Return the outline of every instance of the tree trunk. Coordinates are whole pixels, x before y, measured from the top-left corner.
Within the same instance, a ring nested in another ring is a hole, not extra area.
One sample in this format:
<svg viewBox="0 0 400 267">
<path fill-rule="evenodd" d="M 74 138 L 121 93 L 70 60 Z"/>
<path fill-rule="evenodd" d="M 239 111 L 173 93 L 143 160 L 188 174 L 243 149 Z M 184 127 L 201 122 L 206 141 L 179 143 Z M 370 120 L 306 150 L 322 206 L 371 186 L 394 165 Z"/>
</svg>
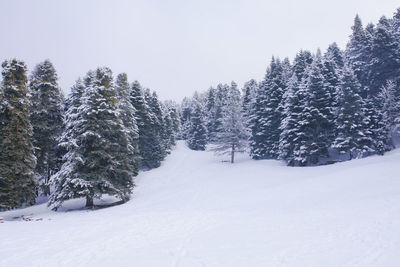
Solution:
<svg viewBox="0 0 400 267">
<path fill-rule="evenodd" d="M 45 196 L 49 196 L 50 194 L 50 183 L 49 185 L 50 179 L 50 169 L 51 168 L 47 167 L 47 177 L 45 177 L 44 193 Z"/>
<path fill-rule="evenodd" d="M 234 156 L 235 150 L 235 146 L 236 145 L 232 144 L 231 159 L 231 163 L 234 163 Z"/>
<path fill-rule="evenodd" d="M 93 197 L 88 195 L 87 197 L 86 195 L 86 207 L 89 208 L 93 208 L 94 204 L 93 201 Z"/>
</svg>

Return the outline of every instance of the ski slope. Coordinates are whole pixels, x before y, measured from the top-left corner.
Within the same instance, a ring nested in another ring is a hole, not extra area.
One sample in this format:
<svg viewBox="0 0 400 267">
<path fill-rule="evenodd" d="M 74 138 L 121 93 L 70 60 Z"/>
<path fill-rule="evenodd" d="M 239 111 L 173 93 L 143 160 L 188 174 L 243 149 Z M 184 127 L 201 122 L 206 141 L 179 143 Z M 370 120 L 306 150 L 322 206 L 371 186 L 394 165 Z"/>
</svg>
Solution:
<svg viewBox="0 0 400 267">
<path fill-rule="evenodd" d="M 58 212 L 49 211 L 44 204 L 24 209 L 0 213 L 6 222 L 0 224 L 0 266 L 58 266 L 172 266 L 351 266 L 400 266 L 400 150 L 395 150 L 382 157 L 377 156 L 328 166 L 303 168 L 291 168 L 278 161 L 254 161 L 245 156 L 239 156 L 236 164 L 226 163 L 212 153 L 189 151 L 181 141 L 160 168 L 140 174 L 136 179 L 136 187 L 131 201 L 123 205 L 94 211 L 83 210 Z M 68 202 L 65 209 L 85 204 L 82 200 Z M 24 221 L 17 217 L 22 215 L 30 216 L 33 221 Z"/>
</svg>

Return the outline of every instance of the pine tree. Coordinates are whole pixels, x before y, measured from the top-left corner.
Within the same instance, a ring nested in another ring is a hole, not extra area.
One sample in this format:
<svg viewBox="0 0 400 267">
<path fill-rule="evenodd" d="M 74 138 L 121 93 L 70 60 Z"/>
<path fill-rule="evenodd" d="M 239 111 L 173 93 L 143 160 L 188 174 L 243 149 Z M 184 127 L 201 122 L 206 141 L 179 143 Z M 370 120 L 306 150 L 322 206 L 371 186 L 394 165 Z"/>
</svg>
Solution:
<svg viewBox="0 0 400 267">
<path fill-rule="evenodd" d="M 216 116 L 217 106 L 217 99 L 216 93 L 217 93 L 215 88 L 211 87 L 206 93 L 206 97 L 205 102 L 206 100 L 205 106 L 206 124 L 208 136 L 208 141 L 212 141 L 214 133 L 215 133 L 217 129 L 215 129 Z"/>
<path fill-rule="evenodd" d="M 246 127 L 250 126 L 250 122 L 252 110 L 253 110 L 256 99 L 256 95 L 258 88 L 258 82 L 253 79 L 251 79 L 251 80 L 245 83 L 243 89 L 243 96 L 242 105 L 243 115 L 245 122 Z"/>
<path fill-rule="evenodd" d="M 323 62 L 321 68 L 322 74 L 324 77 L 325 82 L 331 98 L 330 100 L 331 104 L 330 103 L 333 113 L 337 107 L 336 99 L 336 95 L 340 82 L 340 77 L 342 70 L 344 66 L 344 60 L 342 51 L 337 47 L 336 42 L 335 44 L 330 45 L 328 49 L 323 58 Z"/>
<path fill-rule="evenodd" d="M 118 104 L 117 93 L 114 86 L 111 69 L 106 68 L 99 68 L 94 72 L 89 72 L 85 82 L 86 88 L 83 94 L 83 102 L 79 109 L 79 113 L 82 119 L 82 123 L 77 135 L 75 148 L 71 153 L 66 153 L 66 162 L 64 162 L 59 175 L 55 175 L 55 179 L 56 189 L 51 198 L 51 203 L 56 208 L 60 206 L 65 200 L 77 197 L 86 197 L 86 207 L 93 207 L 95 198 L 100 198 L 104 194 L 115 196 L 124 202 L 129 200 L 131 191 L 134 185 L 132 178 L 134 173 L 126 164 L 125 159 L 130 156 L 129 151 L 129 142 L 119 113 Z M 68 172 L 68 168 L 74 168 L 74 172 Z"/>
<path fill-rule="evenodd" d="M 151 129 L 150 133 L 149 133 L 151 137 L 150 142 L 150 150 L 149 167 L 152 168 L 159 167 L 162 161 L 165 157 L 167 153 L 163 144 L 164 128 L 164 124 L 161 107 L 157 95 L 154 91 L 152 94 L 148 88 L 144 92 L 145 100 L 148 105 L 150 109 L 151 123 Z"/>
<path fill-rule="evenodd" d="M 393 18 L 392 19 L 392 32 L 394 37 L 395 38 L 393 39 L 397 41 L 397 45 L 398 49 L 397 53 L 400 53 L 400 8 L 398 8 L 394 14 Z M 399 84 L 400 82 L 399 80 L 398 80 L 397 81 Z"/>
<path fill-rule="evenodd" d="M 317 164 L 321 158 L 328 158 L 328 148 L 333 140 L 334 120 L 334 116 L 332 108 L 333 104 L 331 94 L 331 90 L 322 73 L 322 69 L 325 68 L 321 58 L 318 54 L 310 67 L 306 85 L 307 103 L 304 107 L 302 114 L 304 114 L 306 118 L 302 125 L 304 130 L 308 133 L 309 143 L 304 144 L 303 148 L 307 162 L 313 164 Z"/>
<path fill-rule="evenodd" d="M 119 116 L 122 120 L 124 128 L 125 133 L 128 139 L 128 156 L 125 158 L 123 163 L 128 172 L 131 172 L 134 177 L 138 174 L 139 149 L 138 144 L 139 132 L 135 116 L 136 111 L 131 102 L 130 103 L 131 88 L 128 82 L 128 78 L 126 73 L 122 73 L 117 76 L 116 81 L 116 88 L 118 100 Z"/>
<path fill-rule="evenodd" d="M 193 150 L 205 150 L 207 142 L 207 131 L 204 118 L 204 112 L 200 103 L 195 97 L 193 100 L 192 114 L 191 114 L 187 137 L 187 143 L 189 148 Z"/>
<path fill-rule="evenodd" d="M 212 114 L 207 123 L 208 127 L 206 128 L 209 130 L 208 134 L 208 138 L 210 142 L 214 142 L 216 140 L 217 136 L 221 129 L 222 110 L 226 103 L 227 94 L 229 90 L 229 85 L 225 84 L 218 84 L 218 85 L 215 92 L 215 106 L 213 110 Z"/>
<path fill-rule="evenodd" d="M 366 127 L 368 130 L 367 134 L 370 139 L 373 140 L 373 150 L 370 154 L 377 153 L 375 154 L 383 155 L 387 151 L 391 149 L 391 147 L 388 143 L 388 137 L 387 139 L 388 133 L 384 131 L 386 130 L 385 125 L 383 119 L 382 113 L 379 108 L 378 100 L 372 96 L 368 96 L 364 101 L 365 103 L 363 111 L 366 117 L 366 121 L 367 125 Z"/>
<path fill-rule="evenodd" d="M 73 198 L 85 197 L 89 193 L 88 186 L 89 188 L 89 183 L 80 177 L 80 172 L 84 163 L 81 146 L 82 140 L 80 138 L 84 131 L 85 123 L 83 116 L 83 112 L 84 104 L 83 97 L 85 90 L 85 83 L 79 78 L 71 89 L 71 93 L 66 100 L 66 109 L 63 124 L 64 131 L 57 142 L 59 142 L 58 146 L 59 150 L 63 152 L 60 169 L 53 175 L 52 175 L 50 180 L 55 190 L 52 193 L 49 200 L 48 205 L 53 207 L 55 210 L 59 208 L 65 200 Z M 86 80 L 86 85 L 88 85 L 89 78 L 93 73 L 88 73 Z"/>
<path fill-rule="evenodd" d="M 40 194 L 46 195 L 50 194 L 49 180 L 51 175 L 55 173 L 57 169 L 57 164 L 59 161 L 57 157 L 57 139 L 62 129 L 62 105 L 63 97 L 57 81 L 58 79 L 56 71 L 51 62 L 47 60 L 36 66 L 31 76 L 29 86 L 32 94 L 31 101 L 32 103 L 30 115 L 30 119 L 33 127 L 33 144 L 35 148 L 35 155 L 37 159 L 36 172 L 35 170 L 36 181 Z"/>
<path fill-rule="evenodd" d="M 130 101 L 136 111 L 135 116 L 138 125 L 139 137 L 138 141 L 140 157 L 139 166 L 143 169 L 148 169 L 153 167 L 152 160 L 152 123 L 151 111 L 150 108 L 145 100 L 142 87 L 138 81 L 135 81 L 132 85 L 130 96 Z"/>
<path fill-rule="evenodd" d="M 296 56 L 294 60 L 293 67 L 293 71 L 297 77 L 298 81 L 300 81 L 305 77 L 303 77 L 308 66 L 312 64 L 313 58 L 311 52 L 301 50 Z"/>
<path fill-rule="evenodd" d="M 172 122 L 172 129 L 174 137 L 174 146 L 176 140 L 182 139 L 181 126 L 179 113 L 178 109 L 178 105 L 174 102 L 167 102 L 167 106 L 169 110 L 169 114 Z"/>
<path fill-rule="evenodd" d="M 259 86 L 256 92 L 256 96 L 255 101 L 252 107 L 250 118 L 248 122 L 250 127 L 251 134 L 249 140 L 250 150 L 250 154 L 253 159 L 264 159 L 266 154 L 266 149 L 264 144 L 265 142 L 265 138 L 268 133 L 263 129 L 265 129 L 264 118 L 267 117 L 267 111 L 265 108 L 265 104 L 268 100 L 267 97 L 266 87 L 263 81 Z"/>
<path fill-rule="evenodd" d="M 132 85 L 131 95 L 130 99 L 132 104 L 136 110 L 136 117 L 139 133 L 140 169 L 149 169 L 159 167 L 171 145 L 171 140 L 166 128 L 165 115 L 162 110 L 161 105 L 156 94 L 152 94 L 149 89 L 142 89 L 141 85 L 136 80 Z"/>
<path fill-rule="evenodd" d="M 244 122 L 242 111 L 241 98 L 240 92 L 237 87 L 236 83 L 232 82 L 231 86 L 228 91 L 225 104 L 222 108 L 221 128 L 216 137 L 216 146 L 213 150 L 220 154 L 224 154 L 228 153 L 231 154 L 231 163 L 234 163 L 234 157 L 236 152 L 243 152 L 242 150 L 246 147 L 248 135 L 245 127 Z"/>
<path fill-rule="evenodd" d="M 352 70 L 347 66 L 344 67 L 340 89 L 338 93 L 338 114 L 336 120 L 337 136 L 332 146 L 337 149 L 342 154 L 348 154 L 350 159 L 357 157 L 361 157 L 373 150 L 373 140 L 371 140 L 371 136 L 365 115 L 363 111 L 365 104 L 359 93 L 361 90 L 361 86 Z"/>
<path fill-rule="evenodd" d="M 339 69 L 343 68 L 345 64 L 344 59 L 344 53 L 338 46 L 336 42 L 330 44 L 324 56 L 325 56 L 325 59 L 329 58 L 331 60 L 335 63 L 337 68 Z"/>
<path fill-rule="evenodd" d="M 362 24 L 360 17 L 357 15 L 354 20 L 354 24 L 352 27 L 352 32 L 349 43 L 347 44 L 346 55 L 347 60 L 350 64 L 356 76 L 362 87 L 369 87 L 368 72 L 368 66 L 371 60 L 369 53 L 371 45 Z M 361 95 L 365 97 L 367 91 L 362 88 Z"/>
<path fill-rule="evenodd" d="M 388 81 L 386 85 L 381 87 L 381 90 L 379 94 L 377 99 L 378 105 L 378 109 L 381 115 L 382 122 L 382 126 L 380 132 L 381 137 L 385 140 L 386 150 L 390 150 L 394 148 L 394 145 L 392 141 L 392 135 L 399 130 L 398 119 L 400 115 L 400 102 L 396 94 L 396 84 L 392 81 Z"/>
<path fill-rule="evenodd" d="M 297 145 L 298 131 L 299 121 L 302 111 L 302 95 L 299 89 L 299 83 L 296 75 L 294 74 L 289 80 L 287 85 L 288 85 L 286 92 L 284 93 L 284 97 L 285 101 L 283 107 L 284 107 L 282 115 L 283 118 L 281 122 L 280 129 L 281 131 L 279 143 L 279 158 L 284 160 L 291 166 L 297 165 L 294 158 L 294 151 Z"/>
<path fill-rule="evenodd" d="M 162 115 L 163 127 L 163 137 L 162 135 L 163 143 L 163 148 L 168 154 L 171 152 L 171 148 L 175 145 L 175 137 L 173 129 L 173 124 L 172 119 L 170 113 L 170 108 L 164 104 L 161 104 Z"/>
<path fill-rule="evenodd" d="M 187 140 L 188 136 L 188 132 L 189 130 L 191 117 L 192 111 L 192 100 L 187 97 L 185 97 L 182 101 L 181 105 L 180 106 L 180 118 L 181 122 L 180 122 L 182 129 L 182 139 Z M 211 120 L 211 117 L 208 117 L 209 120 Z"/>
<path fill-rule="evenodd" d="M 279 127 L 282 119 L 282 107 L 281 102 L 286 86 L 283 75 L 283 69 L 279 59 L 276 60 L 273 58 L 264 80 L 261 84 L 256 98 L 255 111 L 252 120 L 252 135 L 250 144 L 251 148 L 251 154 L 255 159 L 278 158 L 279 150 L 279 139 L 281 131 Z"/>
<path fill-rule="evenodd" d="M 313 130 L 310 126 L 311 110 L 309 104 L 310 98 L 311 96 L 308 90 L 309 81 L 308 78 L 311 73 L 308 67 L 302 75 L 302 80 L 295 84 L 297 88 L 294 96 L 291 103 L 297 106 L 292 107 L 292 117 L 296 119 L 296 123 L 293 125 L 288 124 L 293 128 L 289 128 L 284 131 L 290 131 L 288 137 L 293 138 L 294 146 L 292 149 L 292 154 L 288 160 L 288 164 L 292 166 L 307 166 L 310 162 L 310 145 L 312 141 L 313 132 L 311 131 Z M 288 142 L 289 138 L 285 141 Z"/>
<path fill-rule="evenodd" d="M 380 91 L 381 87 L 385 85 L 388 80 L 392 80 L 395 81 L 399 79 L 400 75 L 400 49 L 399 42 L 396 38 L 392 30 L 391 23 L 386 17 L 382 17 L 377 25 L 372 42 L 372 57 L 369 74 L 370 82 L 369 86 L 370 90 L 370 94 L 376 96 Z"/>
<path fill-rule="evenodd" d="M 0 210 L 4 210 L 22 207 L 24 205 L 30 205 L 35 203 L 35 196 L 34 173 L 36 161 L 33 146 L 31 142 L 32 132 L 32 127 L 29 120 L 29 110 L 30 106 L 29 95 L 29 91 L 27 86 L 26 67 L 24 62 L 14 59 L 2 63 L 3 70 L 2 73 L 3 79 L 0 92 L 0 191 Z"/>
</svg>

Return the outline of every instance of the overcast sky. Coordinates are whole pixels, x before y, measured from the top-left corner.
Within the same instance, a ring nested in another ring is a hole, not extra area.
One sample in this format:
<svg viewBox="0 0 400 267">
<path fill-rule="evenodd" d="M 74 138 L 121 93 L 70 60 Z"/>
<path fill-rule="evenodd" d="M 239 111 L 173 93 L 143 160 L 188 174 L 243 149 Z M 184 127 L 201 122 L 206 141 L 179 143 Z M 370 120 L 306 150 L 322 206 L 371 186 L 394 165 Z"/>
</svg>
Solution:
<svg viewBox="0 0 400 267">
<path fill-rule="evenodd" d="M 377 22 L 381 15 L 391 16 L 400 5 L 399 0 L 339 0 L 333 1 L 311 0 L 256 0 L 201 0 L 197 1 L 183 0 L 97 0 L 90 1 L 79 0 L 5 0 L 0 2 L 0 25 L 1 29 L 0 54 L 1 60 L 15 57 L 24 60 L 31 70 L 36 64 L 47 58 L 51 60 L 58 71 L 61 86 L 66 93 L 77 78 L 86 74 L 88 70 L 101 66 L 109 66 L 115 73 L 126 72 L 131 82 L 138 79 L 143 85 L 157 91 L 161 99 L 171 99 L 179 101 L 185 96 L 191 95 L 195 90 L 203 91 L 214 85 L 235 80 L 241 87 L 245 81 L 254 78 L 261 81 L 272 55 L 283 57 L 288 56 L 292 59 L 298 50 L 305 49 L 314 51 L 318 48 L 325 50 L 329 44 L 335 41 L 343 48 L 351 31 L 354 17 L 358 12 L 365 26 L 368 22 Z"/>
</svg>

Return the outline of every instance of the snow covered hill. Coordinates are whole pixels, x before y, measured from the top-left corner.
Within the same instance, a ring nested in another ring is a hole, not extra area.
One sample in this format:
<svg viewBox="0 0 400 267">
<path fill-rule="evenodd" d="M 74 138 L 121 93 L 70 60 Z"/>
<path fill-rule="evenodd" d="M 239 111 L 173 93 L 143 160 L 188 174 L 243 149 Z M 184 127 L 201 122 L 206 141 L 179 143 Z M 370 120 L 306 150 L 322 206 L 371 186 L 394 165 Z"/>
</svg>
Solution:
<svg viewBox="0 0 400 267">
<path fill-rule="evenodd" d="M 236 164 L 225 163 L 210 152 L 189 151 L 182 142 L 177 147 L 160 168 L 140 174 L 136 180 L 137 185 L 132 200 L 124 205 L 93 211 L 51 212 L 44 204 L 20 210 L 0 213 L 6 222 L 0 224 L 0 266 L 136 266 L 354 266 L 400 266 L 400 150 L 393 151 L 382 157 L 377 156 L 328 166 L 303 168 L 290 168 L 277 161 L 253 161 L 244 156 L 239 157 Z M 78 199 L 68 205 L 84 205 Z M 33 220 L 27 221 L 16 218 L 22 215 Z"/>
</svg>

